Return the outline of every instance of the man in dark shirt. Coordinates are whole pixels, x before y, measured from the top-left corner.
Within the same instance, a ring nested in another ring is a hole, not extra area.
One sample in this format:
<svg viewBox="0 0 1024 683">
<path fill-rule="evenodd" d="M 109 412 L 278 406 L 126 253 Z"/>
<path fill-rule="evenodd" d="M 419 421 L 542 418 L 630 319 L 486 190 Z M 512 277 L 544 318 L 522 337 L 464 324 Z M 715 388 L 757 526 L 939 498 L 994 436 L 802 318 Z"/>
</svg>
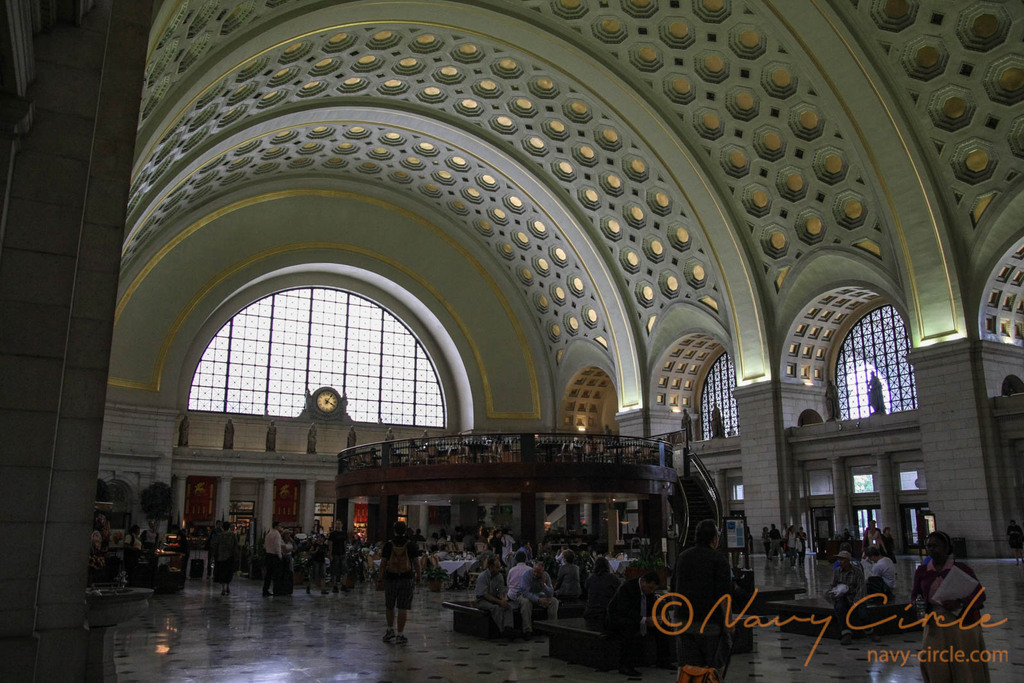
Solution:
<svg viewBox="0 0 1024 683">
<path fill-rule="evenodd" d="M 331 560 L 331 575 L 333 590 L 334 593 L 338 593 L 339 589 L 346 593 L 349 590 L 342 582 L 345 566 L 346 542 L 346 535 L 342 528 L 342 522 L 335 522 L 334 529 L 328 536 L 328 543 Z"/>
<path fill-rule="evenodd" d="M 727 616 L 724 603 L 718 606 L 709 618 L 708 615 L 722 597 L 730 593 L 732 586 L 731 569 L 726 555 L 717 550 L 720 537 L 715 521 L 710 518 L 700 522 L 696 529 L 696 545 L 682 552 L 677 559 L 673 576 L 673 591 L 685 597 L 692 606 L 692 621 L 688 630 L 679 636 L 680 666 L 688 665 L 716 668 L 721 676 L 727 668 L 731 649 L 731 638 L 725 624 Z M 689 615 L 684 613 L 674 619 L 678 622 L 687 623 Z M 704 626 L 705 617 L 708 623 Z"/>
<path fill-rule="evenodd" d="M 408 640 L 404 633 L 408 612 L 410 608 L 414 589 L 414 580 L 418 583 L 421 572 L 419 546 L 407 536 L 407 524 L 398 520 L 394 525 L 394 538 L 386 543 L 382 549 L 380 571 L 384 579 L 387 629 L 382 641 L 398 644 L 406 644 Z M 398 611 L 397 635 L 393 627 L 396 607 Z"/>
</svg>

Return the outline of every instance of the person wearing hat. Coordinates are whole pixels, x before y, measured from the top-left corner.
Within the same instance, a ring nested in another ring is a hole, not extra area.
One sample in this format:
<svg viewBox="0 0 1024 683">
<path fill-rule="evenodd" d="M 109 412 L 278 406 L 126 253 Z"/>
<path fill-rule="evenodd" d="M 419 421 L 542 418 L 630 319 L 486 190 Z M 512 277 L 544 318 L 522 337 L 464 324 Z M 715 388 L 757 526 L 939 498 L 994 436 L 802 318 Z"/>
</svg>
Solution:
<svg viewBox="0 0 1024 683">
<path fill-rule="evenodd" d="M 848 645 L 852 642 L 852 630 L 847 622 L 847 618 L 852 606 L 865 596 L 865 581 L 864 574 L 861 568 L 852 564 L 852 552 L 843 549 L 837 555 L 839 565 L 834 571 L 832 581 L 825 597 L 831 601 L 834 607 L 837 619 L 842 627 L 841 644 Z M 851 616 L 854 622 L 866 623 L 867 619 L 865 606 L 861 603 Z M 872 640 L 877 642 L 878 636 L 869 630 Z"/>
</svg>

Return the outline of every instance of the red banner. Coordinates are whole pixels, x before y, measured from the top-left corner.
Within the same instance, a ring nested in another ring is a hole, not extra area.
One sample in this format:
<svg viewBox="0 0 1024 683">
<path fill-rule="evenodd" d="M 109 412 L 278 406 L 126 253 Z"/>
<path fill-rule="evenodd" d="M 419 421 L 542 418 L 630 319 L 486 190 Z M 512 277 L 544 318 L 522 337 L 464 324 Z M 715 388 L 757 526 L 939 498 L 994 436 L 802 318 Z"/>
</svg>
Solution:
<svg viewBox="0 0 1024 683">
<path fill-rule="evenodd" d="M 184 518 L 189 522 L 214 522 L 217 477 L 189 476 L 186 481 L 186 488 Z"/>
<path fill-rule="evenodd" d="M 274 519 L 286 524 L 299 522 L 299 480 L 276 479 L 274 485 Z"/>
<path fill-rule="evenodd" d="M 368 504 L 364 503 L 354 503 L 354 523 L 366 524 L 368 520 Z"/>
</svg>

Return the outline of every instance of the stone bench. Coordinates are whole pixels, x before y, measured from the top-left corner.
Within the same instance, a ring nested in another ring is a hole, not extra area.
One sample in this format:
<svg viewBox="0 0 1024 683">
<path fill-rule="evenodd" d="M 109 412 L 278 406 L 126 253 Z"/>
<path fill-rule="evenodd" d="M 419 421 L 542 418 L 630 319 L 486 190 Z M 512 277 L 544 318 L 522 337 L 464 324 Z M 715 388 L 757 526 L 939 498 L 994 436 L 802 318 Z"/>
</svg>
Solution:
<svg viewBox="0 0 1024 683">
<path fill-rule="evenodd" d="M 839 639 L 843 628 L 831 603 L 822 597 L 770 602 L 768 606 L 776 612 L 781 632 L 818 637 L 822 627 L 822 623 L 815 624 L 808 622 L 811 617 L 821 621 L 827 617 L 833 617 L 824 634 L 825 638 Z M 875 623 L 891 616 L 897 617 L 881 625 L 874 630 L 875 634 L 881 636 L 897 633 L 922 630 L 920 625 L 901 629 L 898 624 L 901 618 L 906 622 L 918 621 L 914 609 L 907 611 L 908 601 L 891 601 L 887 604 L 870 604 L 866 606 L 867 614 L 867 623 Z M 855 636 L 866 631 L 854 631 Z"/>
<path fill-rule="evenodd" d="M 560 616 L 558 620 L 538 622 L 534 625 L 535 630 L 548 636 L 548 653 L 550 657 L 571 663 L 589 666 L 602 671 L 614 669 L 619 666 L 621 642 L 607 633 L 589 626 L 584 618 L 564 618 Z M 733 643 L 732 654 L 752 652 L 752 629 L 744 627 L 741 623 L 736 626 Z M 647 638 L 644 642 L 645 649 L 639 665 L 644 666 L 654 665 L 657 658 L 657 647 L 654 641 Z"/>
<path fill-rule="evenodd" d="M 548 635 L 548 655 L 553 658 L 562 660 L 572 664 L 580 664 L 603 671 L 615 669 L 619 667 L 621 642 L 606 633 L 589 627 L 583 618 L 557 619 L 559 620 L 538 622 L 534 624 L 534 630 Z M 653 642 L 645 642 L 645 649 L 640 664 L 649 665 L 655 661 L 656 653 Z"/>
<path fill-rule="evenodd" d="M 441 606 L 453 612 L 453 628 L 455 632 L 489 639 L 498 638 L 501 634 L 496 624 L 488 612 L 477 607 L 475 600 L 444 601 Z M 566 618 L 580 617 L 585 609 L 585 604 L 581 601 L 564 601 L 559 604 L 559 618 Z M 547 608 L 536 606 L 533 612 L 533 620 L 536 628 L 537 624 L 547 619 Z M 520 631 L 522 627 L 521 616 L 518 609 L 513 609 L 515 630 Z"/>
</svg>

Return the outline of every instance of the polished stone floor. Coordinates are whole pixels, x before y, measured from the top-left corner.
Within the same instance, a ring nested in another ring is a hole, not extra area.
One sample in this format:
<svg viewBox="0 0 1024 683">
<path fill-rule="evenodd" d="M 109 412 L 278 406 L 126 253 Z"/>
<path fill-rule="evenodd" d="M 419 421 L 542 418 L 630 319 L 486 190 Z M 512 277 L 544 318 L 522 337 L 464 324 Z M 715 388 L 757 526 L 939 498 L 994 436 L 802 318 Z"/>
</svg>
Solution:
<svg viewBox="0 0 1024 683">
<path fill-rule="evenodd" d="M 117 629 L 115 658 L 119 681 L 448 681 L 481 683 L 511 681 L 622 681 L 625 677 L 549 658 L 547 641 L 488 641 L 452 632 L 451 613 L 441 607 L 442 600 L 469 597 L 469 591 L 432 592 L 417 590 L 407 632 L 409 643 L 403 646 L 384 644 L 383 594 L 364 583 L 348 594 L 308 595 L 300 586 L 291 597 L 262 598 L 260 582 L 236 577 L 230 596 L 219 596 L 219 587 L 205 580 L 189 580 L 183 594 L 154 596 L 148 613 Z M 732 656 L 727 681 L 921 681 L 916 665 L 868 663 L 868 649 L 918 650 L 921 633 L 887 637 L 879 645 L 862 638 L 846 648 L 834 640 L 823 640 L 808 667 L 803 666 L 813 644 L 813 638 L 780 633 L 776 627 L 756 631 L 754 653 Z M 986 609 L 995 619 L 1010 618 L 1006 624 L 985 631 L 986 646 L 991 650 L 1008 650 L 1010 662 L 990 665 L 993 682 L 1024 681 L 1024 571 L 1009 560 L 968 560 L 989 592 Z M 831 579 L 831 568 L 808 557 L 802 567 L 767 563 L 762 556 L 754 564 L 758 586 L 805 586 L 809 595 L 821 595 Z M 901 557 L 897 595 L 907 596 L 917 558 Z M 676 678 L 673 672 L 644 667 L 642 680 L 669 683 Z"/>
</svg>

